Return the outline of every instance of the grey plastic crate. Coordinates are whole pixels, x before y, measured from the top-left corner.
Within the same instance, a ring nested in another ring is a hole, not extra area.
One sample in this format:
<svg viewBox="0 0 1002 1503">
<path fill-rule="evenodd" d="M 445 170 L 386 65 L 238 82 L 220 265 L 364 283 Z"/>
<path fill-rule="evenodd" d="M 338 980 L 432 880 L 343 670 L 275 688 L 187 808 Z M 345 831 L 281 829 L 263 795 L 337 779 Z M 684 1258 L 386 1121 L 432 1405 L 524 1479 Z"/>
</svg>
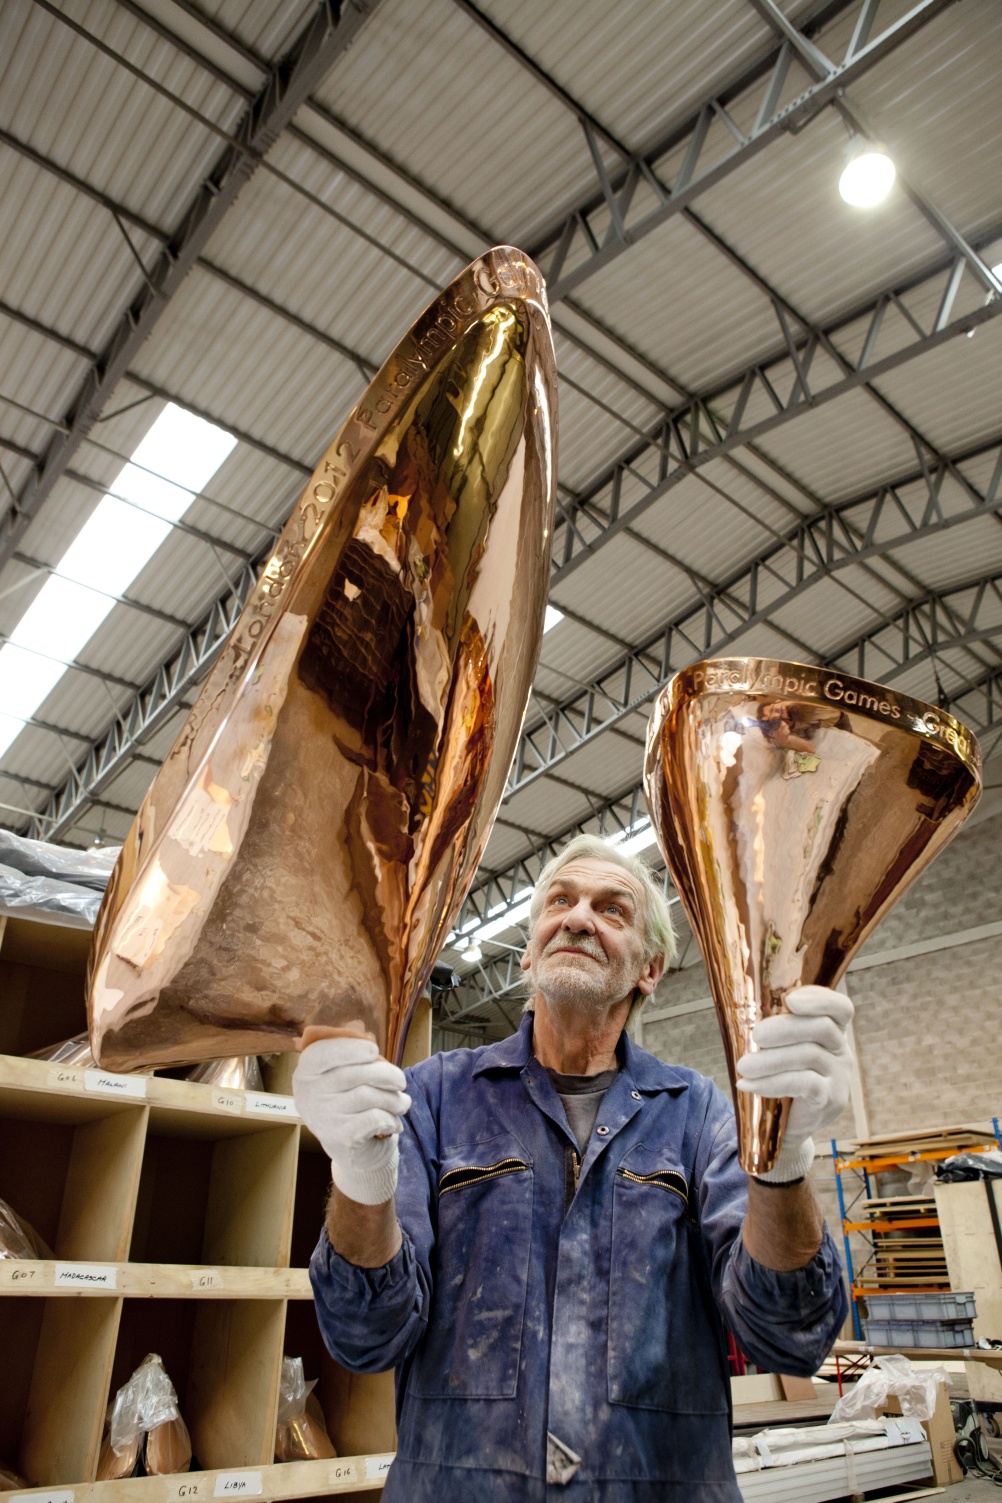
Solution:
<svg viewBox="0 0 1002 1503">
<path fill-rule="evenodd" d="M 940 1321 L 963 1320 L 970 1321 L 976 1317 L 975 1295 L 971 1293 L 948 1292 L 881 1294 L 867 1294 L 867 1308 L 869 1317 L 878 1320 L 931 1320 Z"/>
<path fill-rule="evenodd" d="M 866 1340 L 870 1345 L 906 1348 L 953 1348 L 974 1347 L 973 1325 L 968 1321 L 944 1321 L 884 1320 L 868 1318 L 863 1321 Z"/>
</svg>

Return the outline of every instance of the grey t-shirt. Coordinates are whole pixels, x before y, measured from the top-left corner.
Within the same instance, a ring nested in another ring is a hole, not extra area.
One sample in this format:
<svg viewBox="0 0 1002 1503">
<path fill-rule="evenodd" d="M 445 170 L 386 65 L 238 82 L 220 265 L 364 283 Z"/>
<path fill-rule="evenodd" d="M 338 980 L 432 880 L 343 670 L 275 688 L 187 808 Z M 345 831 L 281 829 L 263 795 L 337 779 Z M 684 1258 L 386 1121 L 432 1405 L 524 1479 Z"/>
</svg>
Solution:
<svg viewBox="0 0 1002 1503">
<path fill-rule="evenodd" d="M 577 1141 L 580 1154 L 584 1154 L 595 1124 L 603 1097 L 618 1073 L 618 1067 L 590 1076 L 564 1075 L 551 1069 L 546 1070 L 563 1104 L 570 1127 Z"/>
</svg>

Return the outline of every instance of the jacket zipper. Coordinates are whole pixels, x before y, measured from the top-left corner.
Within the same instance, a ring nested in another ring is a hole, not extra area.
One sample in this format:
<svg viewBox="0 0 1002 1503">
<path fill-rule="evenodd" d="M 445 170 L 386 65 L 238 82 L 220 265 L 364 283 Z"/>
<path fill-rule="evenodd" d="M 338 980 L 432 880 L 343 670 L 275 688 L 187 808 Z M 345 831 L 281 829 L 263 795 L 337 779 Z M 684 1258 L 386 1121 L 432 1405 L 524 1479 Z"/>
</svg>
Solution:
<svg viewBox="0 0 1002 1503">
<path fill-rule="evenodd" d="M 581 1164 L 580 1156 L 577 1151 L 572 1150 L 573 1176 L 574 1193 L 576 1194 L 578 1188 Z"/>
<path fill-rule="evenodd" d="M 527 1162 L 513 1158 L 506 1158 L 491 1166 L 474 1166 L 454 1168 L 446 1172 L 442 1177 L 439 1184 L 439 1195 L 503 1175 L 529 1169 Z"/>
<path fill-rule="evenodd" d="M 651 1174 L 639 1175 L 630 1170 L 621 1168 L 619 1172 L 624 1178 L 639 1184 L 652 1184 L 677 1195 L 684 1201 L 687 1207 L 689 1202 L 688 1187 L 683 1176 L 676 1171 L 668 1170 L 657 1171 Z"/>
</svg>

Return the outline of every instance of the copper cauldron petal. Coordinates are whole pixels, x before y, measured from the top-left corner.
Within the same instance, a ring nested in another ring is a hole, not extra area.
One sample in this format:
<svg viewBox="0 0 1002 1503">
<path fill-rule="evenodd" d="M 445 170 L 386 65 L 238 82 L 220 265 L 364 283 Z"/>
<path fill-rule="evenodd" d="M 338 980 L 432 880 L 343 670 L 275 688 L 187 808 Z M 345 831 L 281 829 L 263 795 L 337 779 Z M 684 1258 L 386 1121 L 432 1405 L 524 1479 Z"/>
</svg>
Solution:
<svg viewBox="0 0 1002 1503">
<path fill-rule="evenodd" d="M 503 246 L 474 261 L 426 310 L 388 359 L 318 465 L 133 824 L 106 892 L 92 946 L 88 990 L 91 1043 L 100 1067 L 123 1070 L 293 1049 L 308 1026 L 366 1029 L 389 1057 L 400 1058 L 409 1017 L 476 870 L 502 796 L 537 661 L 548 582 L 555 470 L 556 375 L 543 281 L 529 258 Z"/>
</svg>

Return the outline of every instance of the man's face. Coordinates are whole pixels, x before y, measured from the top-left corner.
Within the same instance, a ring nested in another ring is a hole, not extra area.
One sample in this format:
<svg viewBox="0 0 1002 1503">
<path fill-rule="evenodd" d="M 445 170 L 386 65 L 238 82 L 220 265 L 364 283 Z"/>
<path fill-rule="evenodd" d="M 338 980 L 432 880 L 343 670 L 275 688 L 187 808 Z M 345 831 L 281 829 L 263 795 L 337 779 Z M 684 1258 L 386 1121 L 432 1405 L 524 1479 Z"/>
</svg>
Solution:
<svg viewBox="0 0 1002 1503">
<path fill-rule="evenodd" d="M 556 875 L 545 893 L 542 909 L 532 929 L 521 967 L 529 972 L 536 990 L 550 1003 L 599 1010 L 623 1000 L 639 985 L 644 992 L 652 991 L 661 967 L 644 961 L 644 894 L 638 882 L 618 864 L 584 857 L 568 863 Z"/>
</svg>

